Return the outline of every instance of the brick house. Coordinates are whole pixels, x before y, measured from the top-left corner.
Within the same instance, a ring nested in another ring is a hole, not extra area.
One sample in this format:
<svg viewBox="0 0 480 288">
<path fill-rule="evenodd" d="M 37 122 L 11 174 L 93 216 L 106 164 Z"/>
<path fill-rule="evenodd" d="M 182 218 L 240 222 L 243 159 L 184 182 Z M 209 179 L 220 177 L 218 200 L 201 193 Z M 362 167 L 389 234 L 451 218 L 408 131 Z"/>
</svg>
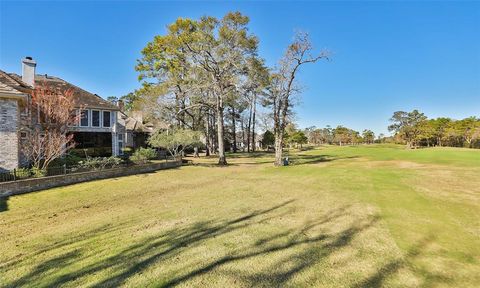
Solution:
<svg viewBox="0 0 480 288">
<path fill-rule="evenodd" d="M 25 122 L 30 111 L 28 104 L 32 90 L 35 86 L 45 84 L 50 87 L 63 90 L 72 89 L 75 105 L 83 108 L 77 110 L 81 117 L 78 122 L 71 126 L 69 130 L 74 134 L 77 149 L 96 150 L 99 155 L 121 155 L 125 146 L 126 131 L 125 126 L 125 119 L 121 115 L 119 107 L 105 100 L 96 94 L 91 93 L 60 78 L 47 75 L 35 75 L 36 63 L 32 58 L 28 57 L 22 60 L 22 76 L 11 73 L 7 73 L 0 70 L 0 169 L 9 170 L 26 164 L 21 152 L 21 142 L 29 123 Z"/>
<path fill-rule="evenodd" d="M 18 132 L 21 125 L 21 113 L 25 110 L 28 98 L 28 94 L 24 93 L 21 88 L 27 88 L 25 87 L 19 87 L 15 81 L 10 81 L 8 78 L 0 82 L 0 173 L 4 170 L 10 170 L 19 166 L 20 161 L 19 136 Z M 4 73 L 0 73 L 0 77 L 2 77 Z"/>
</svg>

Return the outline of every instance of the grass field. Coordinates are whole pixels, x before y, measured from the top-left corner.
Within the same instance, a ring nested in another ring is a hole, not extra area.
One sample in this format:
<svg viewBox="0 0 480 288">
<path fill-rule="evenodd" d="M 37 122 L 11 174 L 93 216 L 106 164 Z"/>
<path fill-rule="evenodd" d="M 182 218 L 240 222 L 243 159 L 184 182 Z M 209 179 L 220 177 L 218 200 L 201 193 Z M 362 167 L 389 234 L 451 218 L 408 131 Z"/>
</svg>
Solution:
<svg viewBox="0 0 480 288">
<path fill-rule="evenodd" d="M 65 287 L 97 286 L 160 287 L 174 286 L 195 287 L 478 287 L 480 280 L 480 151 L 446 148 L 406 150 L 398 146 L 327 147 L 292 153 L 293 166 L 273 168 L 271 153 L 237 154 L 229 160 L 231 166 L 224 168 L 214 166 L 215 159 L 202 159 L 195 165 L 153 173 L 85 183 L 0 200 L 0 286 Z"/>
</svg>

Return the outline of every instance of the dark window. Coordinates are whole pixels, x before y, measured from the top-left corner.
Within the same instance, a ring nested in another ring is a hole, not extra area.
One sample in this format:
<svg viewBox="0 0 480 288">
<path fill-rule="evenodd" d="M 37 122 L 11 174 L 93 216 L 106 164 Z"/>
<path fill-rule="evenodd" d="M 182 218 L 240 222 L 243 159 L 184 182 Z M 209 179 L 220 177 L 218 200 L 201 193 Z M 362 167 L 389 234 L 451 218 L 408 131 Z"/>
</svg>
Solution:
<svg viewBox="0 0 480 288">
<path fill-rule="evenodd" d="M 97 132 L 74 132 L 74 141 L 76 144 L 75 148 L 73 149 L 77 154 L 82 155 L 87 155 L 91 157 L 104 157 L 112 155 L 112 133 L 108 132 L 107 133 Z"/>
<path fill-rule="evenodd" d="M 81 113 L 80 126 L 85 126 L 83 127 L 89 126 L 89 117 L 88 117 L 89 115 L 88 110 L 82 110 Z"/>
<path fill-rule="evenodd" d="M 111 115 L 110 111 L 103 111 L 103 127 L 111 127 L 111 118 L 110 114 Z"/>
<path fill-rule="evenodd" d="M 99 127 L 100 125 L 100 111 L 94 110 L 92 110 L 92 126 L 95 127 Z"/>
</svg>

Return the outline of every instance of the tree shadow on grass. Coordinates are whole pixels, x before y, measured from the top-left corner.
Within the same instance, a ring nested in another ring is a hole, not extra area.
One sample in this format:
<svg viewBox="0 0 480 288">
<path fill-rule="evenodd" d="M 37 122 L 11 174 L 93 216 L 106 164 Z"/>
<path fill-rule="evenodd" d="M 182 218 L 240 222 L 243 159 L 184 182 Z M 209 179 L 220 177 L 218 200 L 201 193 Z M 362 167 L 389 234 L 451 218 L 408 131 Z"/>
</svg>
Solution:
<svg viewBox="0 0 480 288">
<path fill-rule="evenodd" d="M 257 165 L 274 164 L 273 154 L 267 154 L 264 152 L 258 152 L 257 155 L 250 153 L 240 153 L 240 155 L 236 155 L 234 156 L 230 155 L 229 158 L 238 161 L 233 163 L 229 162 L 227 166 L 220 166 L 216 163 L 201 162 L 199 163 L 193 163 L 193 166 L 206 167 L 212 168 L 217 167 L 239 166 L 248 165 Z M 324 163 L 334 161 L 348 159 L 352 159 L 359 158 L 359 156 L 347 156 L 325 155 L 317 155 L 305 154 L 292 154 L 284 156 L 289 158 L 290 164 L 291 166 L 300 165 Z M 254 161 L 250 161 L 253 157 Z"/>
<path fill-rule="evenodd" d="M 299 154 L 294 154 L 296 155 L 292 155 L 291 159 L 292 165 L 297 165 L 314 164 L 323 163 L 340 160 L 351 159 L 359 158 L 359 156 L 347 156 L 325 155 L 321 155 Z"/>
<path fill-rule="evenodd" d="M 274 152 L 264 151 L 256 151 L 254 152 L 243 152 L 231 153 L 227 153 L 227 158 L 237 159 L 240 158 L 271 158 L 275 156 Z"/>
<path fill-rule="evenodd" d="M 307 246 L 301 252 L 288 255 L 273 263 L 270 268 L 251 273 L 247 273 L 230 270 L 223 271 L 223 273 L 233 277 L 250 286 L 263 287 L 283 287 L 296 275 L 315 265 L 330 255 L 343 247 L 348 246 L 356 235 L 375 224 L 378 218 L 374 217 L 365 221 L 360 221 L 338 233 L 333 235 L 313 232 L 314 228 L 318 227 L 323 224 L 330 224 L 335 219 L 343 216 L 344 214 L 340 212 L 333 212 L 334 216 L 328 218 L 311 221 L 298 229 L 292 229 L 261 239 L 247 249 L 239 249 L 209 263 L 204 263 L 201 267 L 162 283 L 160 287 L 168 287 L 175 286 L 185 281 L 220 268 L 228 264 L 243 260 L 247 260 L 257 258 L 261 258 L 265 259 L 277 252 L 286 251 L 291 251 L 302 246 Z"/>
<path fill-rule="evenodd" d="M 40 281 L 41 285 L 47 287 L 55 287 L 96 274 L 98 281 L 92 286 L 101 287 L 118 287 L 135 275 L 139 275 L 154 267 L 175 263 L 168 272 L 162 275 L 163 279 L 151 284 L 157 287 L 171 287 L 213 272 L 223 274 L 251 286 L 285 286 L 297 275 L 316 265 L 330 255 L 351 244 L 352 240 L 361 232 L 370 228 L 378 221 L 378 217 L 365 217 L 344 222 L 345 217 L 350 215 L 349 205 L 328 211 L 317 217 L 313 217 L 303 224 L 292 228 L 279 229 L 279 231 L 255 235 L 248 234 L 255 239 L 238 246 L 234 246 L 222 254 L 205 258 L 200 258 L 192 263 L 178 263 L 179 257 L 187 257 L 213 241 L 227 241 L 244 230 L 256 225 L 264 225 L 270 222 L 285 219 L 292 216 L 294 200 L 289 200 L 262 210 L 256 210 L 235 218 L 203 221 L 177 227 L 139 239 L 132 237 L 132 242 L 108 256 L 97 258 L 95 255 L 104 251 L 97 251 L 92 255 L 89 245 L 96 242 L 98 237 L 105 241 L 115 240 L 119 233 L 132 233 L 130 226 L 98 228 L 62 243 L 47 246 L 48 252 L 54 256 L 33 268 L 30 272 L 7 284 L 6 287 L 21 286 L 28 283 L 34 286 Z M 241 261 L 258 261 L 269 263 L 267 268 L 253 270 L 248 273 L 231 267 Z M 365 287 L 372 283 L 381 283 L 393 268 L 379 268 L 379 275 L 365 280 Z M 334 227 L 340 223 L 347 224 L 339 227 L 335 232 L 327 232 L 329 227 Z M 140 226 L 133 224 L 136 229 L 150 229 L 148 225 Z M 68 247 L 68 244 L 77 241 L 85 244 Z M 74 263 L 86 263 L 81 267 Z M 277 257 L 279 252 L 284 252 L 281 257 Z"/>
<path fill-rule="evenodd" d="M 188 226 L 173 229 L 165 233 L 148 237 L 134 243 L 117 253 L 94 263 L 85 266 L 80 269 L 68 269 L 69 272 L 55 277 L 47 283 L 47 287 L 55 287 L 82 277 L 108 269 L 112 269 L 123 272 L 105 280 L 98 286 L 105 286 L 116 287 L 132 275 L 142 271 L 158 261 L 170 259 L 190 248 L 199 246 L 208 240 L 246 227 L 253 224 L 256 219 L 265 221 L 268 214 L 290 204 L 295 200 L 290 200 L 264 210 L 258 210 L 243 216 L 226 221 L 209 221 L 197 222 Z M 6 287 L 17 287 L 23 283 L 34 283 L 42 278 L 53 269 L 64 268 L 68 264 L 89 258 L 78 251 L 74 253 L 67 253 L 60 257 L 55 257 L 38 265 L 29 273 L 11 283 L 6 284 Z M 102 228 L 98 228 L 90 232 L 81 235 L 86 238 L 76 240 L 90 242 L 97 236 L 102 236 Z M 65 250 L 67 243 L 73 243 L 72 239 L 65 242 L 48 246 L 50 251 L 58 249 Z M 0 266 L 1 271 L 10 267 Z M 106 230 L 107 234 L 113 232 Z M 114 233 L 120 230 L 113 230 Z M 114 234 L 107 237 L 114 237 Z"/>
<path fill-rule="evenodd" d="M 83 241 L 88 241 L 96 238 L 97 237 L 101 237 L 104 239 L 107 237 L 104 235 L 109 235 L 113 238 L 113 233 L 121 231 L 128 227 L 127 225 L 132 223 L 125 222 L 125 223 L 106 224 L 94 229 L 75 235 L 70 235 L 70 236 L 46 245 L 42 243 L 37 244 L 39 248 L 34 251 L 36 252 L 25 254 L 18 254 L 12 259 L 7 260 L 3 260 L 3 263 L 0 263 L 0 269 L 8 269 L 27 259 L 32 258 L 38 255 L 51 251 L 62 250 L 70 245 L 75 244 L 79 244 Z M 78 252 L 75 256 L 79 255 Z"/>
<path fill-rule="evenodd" d="M 218 168 L 237 167 L 253 165 L 257 165 L 272 164 L 273 166 L 273 160 L 261 160 L 259 161 L 242 161 L 237 163 L 235 162 L 230 162 L 229 161 L 227 165 L 220 165 L 217 163 L 209 163 L 203 162 L 195 163 L 195 161 L 192 165 L 194 166 L 210 168 Z M 244 159 L 247 160 L 247 158 Z"/>
<path fill-rule="evenodd" d="M 360 282 L 352 287 L 359 288 L 384 287 L 385 281 L 399 272 L 399 269 L 406 268 L 418 275 L 422 275 L 422 279 L 423 281 L 422 286 L 428 287 L 435 286 L 435 284 L 444 284 L 448 283 L 453 285 L 453 279 L 443 274 L 432 272 L 417 265 L 412 262 L 421 257 L 428 246 L 434 242 L 434 236 L 430 235 L 413 245 L 408 249 L 406 254 L 401 259 L 397 259 L 390 262 L 377 269 L 377 271 L 370 276 Z"/>
<path fill-rule="evenodd" d="M 218 156 L 214 155 L 199 158 L 195 158 L 189 157 L 188 159 L 192 161 L 193 166 L 205 167 L 209 168 L 222 167 L 222 168 L 231 166 L 254 165 L 266 164 L 271 163 L 273 164 L 274 160 L 273 161 L 274 154 L 273 152 L 261 151 L 254 152 L 238 152 L 234 153 L 230 152 L 226 153 L 226 156 L 228 165 L 218 165 Z M 212 160 L 211 161 L 203 162 L 204 159 Z"/>
<path fill-rule="evenodd" d="M 13 282 L 8 284 L 6 287 L 22 287 L 26 285 L 32 285 L 31 281 L 40 277 L 46 277 L 50 273 L 56 268 L 65 266 L 72 263 L 77 260 L 75 259 L 80 255 L 78 250 L 74 250 L 60 255 L 46 261 L 36 266 L 34 270 L 21 277 Z"/>
<path fill-rule="evenodd" d="M 8 211 L 8 198 L 10 197 L 6 196 L 4 197 L 0 197 L 0 213 L 6 211 Z"/>
</svg>

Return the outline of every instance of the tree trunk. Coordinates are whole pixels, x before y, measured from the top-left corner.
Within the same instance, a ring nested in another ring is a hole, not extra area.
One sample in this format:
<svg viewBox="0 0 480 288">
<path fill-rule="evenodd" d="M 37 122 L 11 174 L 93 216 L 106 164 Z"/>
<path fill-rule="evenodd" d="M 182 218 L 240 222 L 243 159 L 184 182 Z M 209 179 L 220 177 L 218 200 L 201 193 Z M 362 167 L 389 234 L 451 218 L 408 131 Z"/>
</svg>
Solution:
<svg viewBox="0 0 480 288">
<path fill-rule="evenodd" d="M 206 137 L 205 154 L 206 157 L 210 156 L 210 151 L 211 147 L 210 147 L 211 145 L 209 140 L 209 136 L 207 133 Z"/>
<path fill-rule="evenodd" d="M 255 124 L 256 106 L 256 94 L 254 94 L 253 102 L 253 106 L 252 123 L 252 151 L 255 152 L 256 145 L 255 134 Z"/>
<path fill-rule="evenodd" d="M 196 145 L 194 148 L 194 156 L 192 157 L 197 158 L 199 157 L 198 147 Z"/>
<path fill-rule="evenodd" d="M 207 112 L 205 119 L 205 143 L 206 157 L 210 156 L 210 128 L 209 113 Z"/>
<path fill-rule="evenodd" d="M 243 145 L 242 146 L 242 152 L 245 152 L 245 128 L 243 120 L 243 117 L 240 117 L 240 123 L 242 131 L 242 138 L 241 140 Z"/>
<path fill-rule="evenodd" d="M 275 160 L 274 165 L 277 166 L 281 166 L 283 165 L 282 161 L 283 151 L 283 136 L 281 132 L 279 131 L 275 133 Z"/>
<path fill-rule="evenodd" d="M 233 152 L 236 153 L 237 151 L 236 134 L 236 114 L 235 109 L 232 105 L 231 109 L 232 125 L 232 137 L 233 141 L 232 145 L 233 147 Z"/>
<path fill-rule="evenodd" d="M 216 123 L 215 118 L 216 120 L 216 112 L 214 116 L 213 114 L 211 117 L 211 123 L 212 133 L 210 133 L 211 137 L 211 148 L 210 155 L 217 154 L 217 150 L 218 144 L 217 146 L 218 141 L 217 136 L 218 130 L 215 129 Z"/>
<path fill-rule="evenodd" d="M 227 165 L 227 163 L 225 154 L 224 139 L 224 129 L 223 112 L 224 114 L 223 107 L 223 102 L 221 98 L 217 96 L 216 117 L 217 124 L 218 146 L 218 153 L 219 157 L 218 164 L 221 165 Z"/>
<path fill-rule="evenodd" d="M 407 149 L 413 149 L 412 142 L 411 141 L 407 141 L 406 145 L 407 147 Z"/>
<path fill-rule="evenodd" d="M 251 126 L 252 110 L 252 106 L 250 102 L 249 117 L 248 121 L 247 136 L 247 152 L 250 152 L 251 133 Z"/>
</svg>

